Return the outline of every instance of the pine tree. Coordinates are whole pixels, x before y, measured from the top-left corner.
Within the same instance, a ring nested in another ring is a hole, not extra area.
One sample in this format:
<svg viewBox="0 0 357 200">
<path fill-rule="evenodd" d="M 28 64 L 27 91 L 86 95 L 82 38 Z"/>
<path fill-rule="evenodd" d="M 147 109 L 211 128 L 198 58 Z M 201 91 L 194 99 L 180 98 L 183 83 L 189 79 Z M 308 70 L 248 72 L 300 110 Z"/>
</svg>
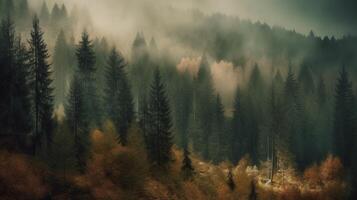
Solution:
<svg viewBox="0 0 357 200">
<path fill-rule="evenodd" d="M 318 88 L 317 86 L 317 88 L 318 102 L 320 106 L 322 106 L 326 103 L 327 99 L 326 88 L 324 79 L 321 75 L 319 78 Z"/>
<path fill-rule="evenodd" d="M 184 149 L 184 153 L 183 157 L 181 170 L 183 175 L 185 179 L 191 179 L 194 174 L 194 169 L 192 165 L 192 162 L 190 158 L 190 153 L 187 148 L 186 146 Z"/>
<path fill-rule="evenodd" d="M 67 99 L 67 103 L 65 107 L 66 119 L 68 125 L 70 130 L 73 134 L 74 140 L 74 147 L 75 155 L 77 162 L 78 168 L 80 172 L 84 172 L 86 164 L 89 139 L 88 111 L 84 105 L 85 101 L 80 80 L 76 74 L 72 81 Z"/>
<path fill-rule="evenodd" d="M 52 24 L 56 24 L 60 21 L 61 17 L 61 11 L 57 3 L 55 3 L 52 9 L 51 14 L 51 22 Z"/>
<path fill-rule="evenodd" d="M 209 159 L 209 139 L 212 133 L 212 119 L 214 100 L 214 92 L 212 80 L 211 73 L 207 59 L 205 55 L 203 55 L 201 61 L 197 77 L 195 81 L 194 101 L 194 105 L 195 124 L 196 122 L 200 130 L 193 137 L 193 144 L 196 151 L 201 153 L 204 159 Z"/>
<path fill-rule="evenodd" d="M 41 7 L 40 13 L 40 17 L 42 21 L 43 24 L 46 25 L 48 24 L 50 19 L 50 15 L 48 7 L 46 1 L 43 1 L 43 3 Z"/>
<path fill-rule="evenodd" d="M 119 134 L 120 142 L 125 146 L 127 142 L 127 135 L 129 127 L 134 117 L 133 110 L 133 105 L 131 93 L 125 70 L 126 64 L 124 59 L 121 54 L 120 55 L 114 47 L 110 54 L 108 61 L 106 72 L 106 81 L 105 98 L 107 114 L 109 118 L 113 121 Z"/>
<path fill-rule="evenodd" d="M 152 82 L 150 93 L 150 97 L 148 110 L 149 120 L 149 129 L 147 135 L 147 141 L 148 155 L 150 160 L 155 164 L 159 166 L 163 166 L 167 164 L 171 161 L 171 157 L 172 137 L 171 129 L 172 125 L 171 120 L 169 103 L 166 94 L 164 85 L 161 80 L 160 70 L 156 69 L 154 75 L 153 84 Z"/>
<path fill-rule="evenodd" d="M 301 86 L 304 93 L 308 95 L 314 93 L 315 89 L 314 81 L 312 75 L 311 70 L 307 64 L 305 62 L 301 67 L 298 79 L 299 83 Z"/>
<path fill-rule="evenodd" d="M 212 133 L 209 139 L 210 150 L 209 155 L 212 160 L 216 163 L 217 163 L 223 160 L 227 156 L 227 152 L 226 150 L 228 145 L 226 144 L 225 139 L 228 139 L 225 137 L 224 130 L 225 121 L 224 116 L 224 109 L 219 95 L 217 95 L 213 111 L 213 118 L 212 122 L 213 124 L 212 129 Z"/>
<path fill-rule="evenodd" d="M 50 149 L 50 144 L 52 139 L 53 123 L 52 119 L 53 109 L 53 95 L 52 97 L 53 88 L 51 87 L 52 81 L 50 77 L 51 75 L 50 65 L 48 61 L 49 56 L 46 43 L 43 38 L 43 34 L 39 24 L 39 20 L 36 15 L 33 20 L 33 28 L 31 32 L 31 38 L 29 41 L 30 50 L 29 48 L 30 63 L 31 83 L 32 95 L 34 118 L 34 126 L 33 149 L 33 153 L 36 154 L 37 148 L 41 147 L 43 138 L 46 140 L 46 144 Z"/>
<path fill-rule="evenodd" d="M 266 95 L 266 90 L 264 86 L 264 82 L 258 65 L 255 64 L 248 83 L 248 89 L 245 94 L 247 94 L 244 105 L 246 111 L 245 116 L 244 126 L 247 133 L 247 149 L 253 163 L 257 164 L 259 159 L 258 154 L 259 141 L 264 140 L 260 133 L 259 127 L 263 124 L 263 116 L 264 112 L 263 107 L 264 104 L 263 100 Z"/>
<path fill-rule="evenodd" d="M 31 132 L 31 116 L 30 107 L 29 90 L 27 81 L 28 77 L 28 58 L 26 49 L 20 38 L 15 38 L 15 33 L 13 24 L 10 18 L 7 18 L 2 21 L 0 29 L 0 76 L 1 80 L 8 80 L 1 83 L 0 92 L 4 95 L 0 100 L 0 107 L 1 111 L 0 118 L 0 125 L 2 130 L 2 134 L 25 136 L 27 134 Z"/>
<path fill-rule="evenodd" d="M 98 99 L 95 75 L 96 68 L 95 67 L 95 54 L 93 50 L 93 46 L 88 34 L 85 30 L 82 34 L 82 38 L 76 51 L 78 69 L 79 69 L 79 78 L 82 83 L 84 99 L 84 105 L 86 109 L 92 111 L 89 116 L 89 123 L 91 127 L 99 126 L 101 119 L 101 111 L 99 99 Z"/>
<path fill-rule="evenodd" d="M 340 71 L 338 80 L 335 91 L 334 126 L 334 151 L 341 159 L 343 163 L 347 168 L 351 166 L 353 159 L 350 152 L 353 152 L 355 143 L 354 144 L 355 139 L 356 123 L 356 116 L 354 110 L 354 97 L 352 89 L 352 84 L 348 77 L 348 73 L 344 66 Z"/>
<path fill-rule="evenodd" d="M 56 42 L 55 47 L 53 58 L 54 75 L 55 97 L 55 101 L 57 106 L 65 101 L 65 95 L 67 91 L 67 83 L 68 85 L 70 63 L 68 58 L 69 56 L 69 48 L 66 39 L 65 34 L 63 30 L 61 30 L 59 34 Z"/>
<path fill-rule="evenodd" d="M 188 72 L 183 74 L 179 74 L 173 82 L 177 83 L 174 88 L 174 94 L 172 99 L 173 101 L 173 108 L 174 120 L 175 128 L 177 131 L 178 146 L 184 148 L 189 142 L 189 133 L 188 135 L 189 129 L 190 116 L 192 109 L 193 92 L 192 83 L 192 79 Z"/>
<path fill-rule="evenodd" d="M 231 167 L 228 172 L 227 179 L 228 177 L 227 183 L 229 187 L 231 190 L 232 191 L 234 190 L 236 185 L 235 184 L 233 174 Z"/>
<path fill-rule="evenodd" d="M 247 152 L 247 136 L 245 135 L 244 126 L 243 128 L 245 116 L 241 101 L 242 103 L 242 98 L 243 100 L 242 93 L 239 87 L 238 86 L 236 93 L 234 103 L 233 117 L 231 122 L 232 124 L 232 131 L 231 136 L 232 134 L 231 143 L 231 149 L 232 159 L 233 163 L 237 163 Z"/>
<path fill-rule="evenodd" d="M 285 125 L 285 112 L 282 100 L 277 90 L 276 82 L 274 82 L 271 89 L 271 95 L 269 105 L 269 118 L 267 126 L 268 137 L 267 142 L 268 144 L 266 152 L 267 152 L 267 159 L 271 161 L 271 166 L 269 174 L 269 178 L 273 181 L 274 175 L 277 169 L 278 159 L 277 153 L 279 149 L 284 147 L 287 145 L 283 134 L 286 130 Z"/>
<path fill-rule="evenodd" d="M 17 19 L 21 22 L 25 22 L 23 21 L 27 22 L 26 21 L 30 15 L 30 10 L 28 5 L 28 1 L 26 0 L 20 0 L 18 3 L 17 9 L 16 11 Z M 25 24 L 20 24 L 23 25 Z"/>
<path fill-rule="evenodd" d="M 305 159 L 306 153 L 308 153 L 304 147 L 304 142 L 308 137 L 306 136 L 304 119 L 303 116 L 303 108 L 300 97 L 300 91 L 298 83 L 295 77 L 295 75 L 292 71 L 291 66 L 286 79 L 284 90 L 284 109 L 286 109 L 285 114 L 287 128 L 286 133 L 283 137 L 288 145 L 288 149 L 295 157 L 296 163 L 301 170 L 307 164 Z"/>
</svg>

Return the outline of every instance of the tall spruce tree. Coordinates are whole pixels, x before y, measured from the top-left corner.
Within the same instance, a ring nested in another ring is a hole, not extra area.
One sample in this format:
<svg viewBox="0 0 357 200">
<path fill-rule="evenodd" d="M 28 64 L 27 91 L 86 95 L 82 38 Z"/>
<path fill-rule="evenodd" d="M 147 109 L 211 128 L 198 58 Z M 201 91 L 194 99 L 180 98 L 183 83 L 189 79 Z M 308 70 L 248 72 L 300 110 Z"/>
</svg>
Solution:
<svg viewBox="0 0 357 200">
<path fill-rule="evenodd" d="M 242 106 L 242 98 L 243 100 L 241 89 L 238 87 L 236 91 L 235 97 L 234 101 L 233 116 L 231 123 L 231 128 L 232 134 L 231 143 L 230 147 L 231 147 L 232 161 L 235 165 L 247 152 L 247 138 L 246 133 L 243 126 L 245 117 L 244 116 L 244 109 Z"/>
<path fill-rule="evenodd" d="M 80 172 L 84 172 L 85 169 L 88 152 L 89 138 L 89 134 L 88 111 L 85 106 L 85 98 L 82 87 L 81 81 L 78 75 L 74 75 L 74 77 L 71 82 L 70 89 L 67 98 L 67 103 L 65 107 L 66 120 L 70 131 L 73 135 L 74 139 L 74 147 L 75 155 L 77 162 L 78 168 Z"/>
<path fill-rule="evenodd" d="M 287 142 L 288 146 L 288 150 L 294 155 L 298 166 L 301 170 L 306 164 L 306 161 L 304 157 L 307 149 L 304 149 L 304 142 L 306 139 L 304 129 L 303 112 L 303 108 L 300 97 L 300 91 L 298 83 L 295 77 L 295 75 L 290 67 L 286 80 L 284 90 L 284 109 L 286 109 L 285 115 L 287 128 L 286 135 L 283 136 Z"/>
<path fill-rule="evenodd" d="M 27 50 L 22 42 L 20 38 L 15 38 L 15 32 L 13 24 L 9 17 L 2 21 L 0 28 L 0 79 L 4 81 L 1 82 L 0 90 L 3 96 L 0 100 L 0 108 L 2 111 L 0 115 L 2 134 L 18 135 L 23 136 L 31 132 L 31 116 L 30 107 L 29 90 L 27 81 L 28 77 L 28 63 Z"/>
<path fill-rule="evenodd" d="M 194 174 L 194 169 L 192 165 L 192 162 L 190 157 L 190 153 L 186 146 L 184 149 L 184 153 L 183 157 L 181 170 L 183 175 L 184 179 L 191 179 Z"/>
<path fill-rule="evenodd" d="M 78 70 L 79 69 L 78 77 L 82 83 L 84 99 L 84 105 L 86 109 L 93 111 L 89 115 L 89 121 L 90 127 L 100 126 L 101 116 L 101 112 L 100 103 L 98 98 L 97 91 L 95 76 L 95 70 L 96 72 L 95 64 L 96 60 L 94 51 L 93 50 L 93 46 L 88 34 L 85 30 L 82 34 L 82 38 L 76 51 Z"/>
<path fill-rule="evenodd" d="M 209 159 L 209 138 L 212 132 L 212 117 L 214 101 L 214 92 L 211 73 L 207 59 L 207 57 L 203 54 L 201 61 L 198 73 L 195 82 L 194 98 L 193 102 L 194 110 L 193 109 L 194 115 L 194 123 L 197 123 L 198 131 L 193 136 L 193 141 L 194 149 L 202 155 L 204 159 Z"/>
<path fill-rule="evenodd" d="M 53 58 L 54 75 L 55 97 L 55 101 L 57 106 L 65 102 L 65 96 L 68 89 L 67 87 L 69 78 L 70 70 L 69 71 L 70 66 L 69 53 L 69 48 L 66 39 L 65 34 L 63 30 L 61 30 L 59 34 L 56 42 L 55 47 Z"/>
<path fill-rule="evenodd" d="M 225 127 L 224 109 L 219 95 L 217 95 L 213 110 L 213 118 L 212 122 L 213 124 L 212 129 L 212 133 L 209 139 L 209 155 L 212 160 L 216 163 L 217 163 L 225 159 L 228 153 L 227 154 L 227 149 L 228 145 L 225 142 L 227 138 L 225 134 Z"/>
<path fill-rule="evenodd" d="M 134 117 L 133 105 L 131 93 L 125 70 L 126 64 L 124 59 L 121 54 L 120 55 L 114 47 L 111 52 L 109 57 L 105 75 L 106 79 L 105 99 L 106 111 L 109 118 L 113 121 L 116 128 L 119 133 L 119 139 L 122 145 L 126 145 L 127 141 L 127 135 L 129 127 Z"/>
<path fill-rule="evenodd" d="M 50 15 L 48 7 L 46 1 L 43 1 L 43 3 L 41 7 L 40 14 L 41 15 L 39 15 L 41 19 L 43 24 L 46 25 L 48 24 L 50 19 Z"/>
<path fill-rule="evenodd" d="M 34 116 L 34 126 L 33 149 L 33 153 L 36 154 L 37 148 L 42 146 L 42 139 L 45 139 L 47 147 L 50 147 L 51 142 L 52 138 L 53 124 L 52 116 L 53 112 L 53 88 L 51 87 L 52 81 L 50 77 L 51 75 L 50 65 L 48 61 L 49 56 L 46 43 L 43 38 L 43 33 L 40 27 L 38 16 L 34 16 L 33 21 L 33 27 L 31 33 L 31 37 L 29 41 L 29 59 L 31 79 L 30 83 L 32 91 L 33 110 Z"/>
<path fill-rule="evenodd" d="M 353 160 L 353 156 L 351 156 L 351 152 L 353 152 L 355 144 L 356 122 L 356 116 L 354 107 L 355 105 L 353 92 L 352 87 L 352 83 L 349 79 L 348 74 L 345 67 L 342 68 L 339 74 L 339 78 L 336 87 L 335 91 L 334 126 L 334 130 L 333 134 L 334 138 L 334 151 L 341 159 L 343 163 L 347 168 L 351 166 Z"/>
<path fill-rule="evenodd" d="M 162 82 L 160 73 L 158 68 L 154 73 L 153 83 L 152 83 L 150 91 L 150 95 L 148 111 L 149 119 L 149 129 L 147 133 L 147 141 L 148 155 L 150 160 L 155 164 L 159 166 L 163 166 L 169 163 L 172 157 L 171 153 L 172 141 L 172 134 L 171 129 L 172 125 L 171 120 L 169 102 L 166 93 L 164 84 Z"/>
<path fill-rule="evenodd" d="M 311 70 L 308 64 L 307 63 L 303 63 L 301 67 L 298 79 L 299 83 L 301 86 L 302 90 L 306 95 L 310 95 L 310 94 L 314 93 L 315 89 L 315 86 Z"/>
</svg>

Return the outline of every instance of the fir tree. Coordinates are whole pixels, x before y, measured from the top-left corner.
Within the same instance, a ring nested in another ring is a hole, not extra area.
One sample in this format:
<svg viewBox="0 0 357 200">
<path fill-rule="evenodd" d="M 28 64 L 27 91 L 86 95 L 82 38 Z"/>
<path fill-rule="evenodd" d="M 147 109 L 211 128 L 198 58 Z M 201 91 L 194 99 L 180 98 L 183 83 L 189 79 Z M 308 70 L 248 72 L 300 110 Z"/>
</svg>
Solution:
<svg viewBox="0 0 357 200">
<path fill-rule="evenodd" d="M 223 160 L 227 154 L 226 148 L 229 145 L 225 144 L 225 139 L 227 139 L 227 137 L 225 137 L 224 131 L 224 123 L 225 125 L 224 116 L 224 110 L 223 106 L 221 102 L 221 99 L 219 95 L 217 95 L 213 111 L 213 119 L 212 121 L 213 125 L 212 129 L 212 133 L 209 139 L 210 151 L 210 158 L 216 163 Z"/>
<path fill-rule="evenodd" d="M 298 79 L 299 83 L 301 86 L 304 93 L 309 95 L 310 94 L 314 93 L 315 89 L 314 81 L 312 75 L 311 70 L 307 64 L 305 62 L 301 67 Z"/>
<path fill-rule="evenodd" d="M 167 164 L 171 161 L 171 155 L 172 139 L 171 126 L 172 128 L 171 120 L 169 104 L 166 94 L 164 85 L 161 80 L 160 70 L 156 69 L 152 85 L 151 84 L 150 97 L 148 110 L 149 120 L 149 129 L 147 135 L 147 141 L 148 155 L 150 160 L 155 164 L 159 166 L 163 166 Z"/>
<path fill-rule="evenodd" d="M 93 50 L 93 46 L 88 34 L 85 30 L 82 34 L 82 38 L 76 51 L 78 70 L 79 69 L 79 78 L 82 83 L 84 99 L 84 105 L 86 109 L 92 111 L 89 116 L 89 123 L 91 127 L 99 126 L 101 119 L 101 110 L 99 101 L 97 93 L 97 89 L 96 85 L 95 74 L 96 69 L 95 66 L 95 54 Z"/>
<path fill-rule="evenodd" d="M 17 15 L 18 21 L 19 19 L 22 23 L 24 19 L 26 21 L 30 15 L 30 9 L 29 11 L 28 1 L 26 0 L 21 0 L 18 2 L 17 11 Z"/>
<path fill-rule="evenodd" d="M 80 80 L 76 74 L 72 81 L 67 99 L 67 103 L 65 109 L 66 119 L 70 132 L 72 132 L 74 139 L 74 147 L 75 155 L 77 162 L 78 168 L 80 172 L 84 172 L 86 164 L 88 147 L 89 136 L 88 119 L 88 110 L 86 110 L 84 97 Z"/>
<path fill-rule="evenodd" d="M 113 121 L 119 134 L 120 142 L 125 146 L 127 142 L 127 135 L 129 127 L 134 117 L 133 110 L 133 104 L 130 89 L 125 70 L 126 63 L 123 57 L 113 48 L 109 57 L 108 61 L 108 65 L 106 71 L 106 81 L 105 100 L 107 108 L 107 114 L 109 118 Z"/>
<path fill-rule="evenodd" d="M 354 97 L 352 89 L 352 84 L 348 78 L 348 74 L 344 66 L 340 72 L 338 81 L 336 87 L 335 91 L 334 126 L 334 133 L 333 131 L 334 139 L 334 151 L 341 159 L 343 163 L 347 168 L 351 166 L 353 158 L 351 155 L 354 149 L 356 116 L 354 110 Z"/>
<path fill-rule="evenodd" d="M 300 97 L 300 91 L 298 83 L 295 77 L 295 75 L 292 71 L 290 67 L 286 80 L 284 90 L 284 109 L 286 109 L 285 114 L 287 128 L 286 133 L 283 137 L 288 145 L 288 150 L 295 156 L 297 164 L 300 169 L 304 167 L 306 163 L 305 157 L 304 141 L 308 138 L 305 135 L 303 116 L 303 108 Z"/>
<path fill-rule="evenodd" d="M 322 106 L 326 103 L 327 99 L 326 88 L 324 79 L 321 75 L 319 78 L 318 88 L 317 86 L 317 88 L 318 102 L 320 106 Z"/>
<path fill-rule="evenodd" d="M 69 49 L 64 32 L 65 31 L 61 30 L 58 36 L 55 46 L 54 55 L 53 55 L 54 77 L 55 95 L 56 105 L 58 105 L 65 102 L 65 96 L 67 89 L 68 79 L 69 73 L 69 69 L 70 63 L 68 58 L 69 56 Z"/>
<path fill-rule="evenodd" d="M 201 153 L 204 159 L 209 159 L 209 139 L 212 133 L 212 117 L 214 101 L 214 92 L 212 80 L 211 73 L 207 59 L 205 55 L 203 55 L 201 61 L 197 77 L 195 81 L 194 102 L 194 106 L 195 124 L 196 122 L 200 130 L 193 137 L 193 144 L 196 151 Z"/>
<path fill-rule="evenodd" d="M 40 13 L 40 17 L 44 25 L 47 25 L 49 21 L 50 17 L 50 15 L 48 7 L 46 1 L 43 1 L 43 3 L 41 7 Z"/>
<path fill-rule="evenodd" d="M 49 56 L 46 43 L 43 38 L 43 34 L 39 24 L 39 20 L 36 15 L 33 20 L 33 27 L 31 33 L 31 38 L 29 41 L 30 50 L 29 48 L 31 79 L 32 99 L 33 103 L 34 121 L 34 126 L 33 149 L 33 153 L 36 154 L 36 149 L 42 145 L 42 140 L 45 139 L 48 147 L 50 147 L 52 137 L 53 125 L 52 117 L 53 111 L 53 95 L 52 97 L 53 88 L 51 87 L 52 81 L 50 77 L 51 75 L 50 65 L 48 61 Z"/>
<path fill-rule="evenodd" d="M 192 165 L 192 162 L 190 158 L 190 153 L 187 148 L 186 146 L 184 149 L 184 153 L 183 157 L 181 170 L 183 175 L 185 179 L 191 179 L 194 174 L 194 169 Z"/>
<path fill-rule="evenodd" d="M 242 93 L 239 87 L 238 86 L 236 93 L 234 101 L 233 116 L 231 123 L 232 123 L 232 131 L 231 146 L 230 144 L 231 149 L 232 159 L 233 163 L 237 163 L 247 152 L 247 136 L 245 135 L 244 126 L 243 128 L 244 122 L 244 111 L 241 103 L 243 98 Z"/>
<path fill-rule="evenodd" d="M 0 115 L 0 125 L 2 129 L 2 134 L 7 134 L 24 136 L 31 132 L 31 115 L 30 108 L 29 90 L 27 81 L 28 77 L 28 61 L 27 50 L 22 42 L 20 38 L 15 38 L 15 33 L 13 25 L 10 18 L 7 18 L 2 21 L 0 29 L 0 76 L 1 80 L 8 80 L 2 82 L 0 89 L 1 93 L 4 95 L 0 100 L 0 108 L 2 111 Z"/>
<path fill-rule="evenodd" d="M 51 14 L 51 20 L 53 24 L 57 24 L 61 18 L 61 11 L 57 3 L 55 3 L 52 9 Z"/>
</svg>

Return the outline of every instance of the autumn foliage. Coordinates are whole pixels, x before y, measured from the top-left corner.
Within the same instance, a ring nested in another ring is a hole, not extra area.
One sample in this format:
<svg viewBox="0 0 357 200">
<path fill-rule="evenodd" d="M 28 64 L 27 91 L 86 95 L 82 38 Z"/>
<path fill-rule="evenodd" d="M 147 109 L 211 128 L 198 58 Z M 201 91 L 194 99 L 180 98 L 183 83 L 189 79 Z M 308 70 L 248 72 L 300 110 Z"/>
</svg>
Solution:
<svg viewBox="0 0 357 200">
<path fill-rule="evenodd" d="M 2 151 L 0 154 L 0 199 L 18 199 L 20 193 L 23 199 L 40 199 L 45 197 L 48 191 L 48 187 L 43 180 L 45 173 L 39 166 L 35 167 L 35 165 L 26 156 Z"/>
</svg>

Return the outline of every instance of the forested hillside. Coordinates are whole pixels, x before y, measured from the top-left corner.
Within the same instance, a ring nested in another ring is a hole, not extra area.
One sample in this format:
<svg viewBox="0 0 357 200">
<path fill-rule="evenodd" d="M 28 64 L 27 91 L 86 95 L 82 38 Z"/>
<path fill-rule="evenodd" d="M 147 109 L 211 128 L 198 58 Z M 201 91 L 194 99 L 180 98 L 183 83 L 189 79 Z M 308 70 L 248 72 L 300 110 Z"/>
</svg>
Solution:
<svg viewBox="0 0 357 200">
<path fill-rule="evenodd" d="M 96 13 L 82 4 L 64 3 L 57 1 L 0 0 L 0 91 L 2 95 L 0 99 L 0 199 L 247 199 L 251 200 L 270 199 L 288 200 L 292 199 L 355 199 L 357 194 L 357 136 L 357 89 L 354 84 L 357 80 L 357 37 L 347 35 L 339 38 L 315 35 L 313 30 L 307 35 L 279 27 L 220 14 L 209 14 L 196 10 L 181 9 L 169 6 L 144 4 L 143 8 L 125 5 L 117 11 L 146 11 L 140 14 L 136 12 L 126 16 L 136 16 L 132 26 L 122 25 L 122 38 L 114 33 L 109 33 L 100 28 Z"/>
</svg>

